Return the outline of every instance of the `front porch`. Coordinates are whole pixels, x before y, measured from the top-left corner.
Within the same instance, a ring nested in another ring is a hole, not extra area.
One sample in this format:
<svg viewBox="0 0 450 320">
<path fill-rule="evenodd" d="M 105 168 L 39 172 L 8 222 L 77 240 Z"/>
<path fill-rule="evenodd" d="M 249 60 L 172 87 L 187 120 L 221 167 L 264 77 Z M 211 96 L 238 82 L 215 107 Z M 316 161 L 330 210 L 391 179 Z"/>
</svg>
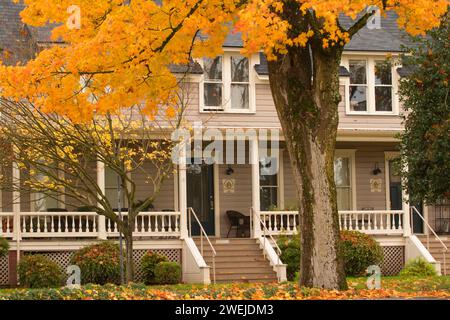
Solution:
<svg viewBox="0 0 450 320">
<path fill-rule="evenodd" d="M 215 280 L 215 262 L 207 252 L 214 252 L 216 248 L 226 246 L 226 238 L 246 237 L 253 239 L 262 251 L 264 260 L 276 273 L 279 281 L 285 279 L 282 262 L 279 257 L 274 239 L 281 235 L 291 235 L 297 233 L 299 228 L 299 217 L 295 207 L 296 192 L 289 159 L 281 142 L 279 156 L 269 159 L 276 164 L 275 174 L 268 175 L 260 161 L 260 147 L 257 139 L 249 139 L 243 162 L 228 164 L 206 164 L 202 161 L 198 164 L 189 164 L 185 155 L 174 174 L 166 179 L 152 209 L 136 217 L 134 234 L 136 248 L 147 249 L 163 248 L 180 250 L 180 261 L 183 266 L 184 282 L 209 282 Z M 418 221 L 410 209 L 397 178 L 391 170 L 390 162 L 396 144 L 391 142 L 366 143 L 362 142 L 339 142 L 337 148 L 335 170 L 338 189 L 339 227 L 343 230 L 356 230 L 372 235 L 384 246 L 396 249 L 402 264 L 411 255 L 406 253 L 407 240 L 411 233 L 411 222 L 417 227 Z M 59 251 L 77 247 L 87 242 L 118 238 L 118 231 L 115 223 L 93 212 L 85 212 L 75 204 L 67 208 L 49 208 L 45 211 L 37 211 L 30 201 L 30 195 L 3 193 L 3 212 L 0 212 L 0 235 L 10 240 L 12 249 L 20 256 L 20 250 L 46 251 Z M 98 184 L 104 191 L 111 188 L 105 167 L 102 163 L 96 163 L 93 168 Z M 240 212 L 242 216 L 238 223 L 249 220 L 245 232 L 238 232 L 227 214 L 230 210 Z M 135 174 L 131 176 L 141 187 L 137 191 L 144 195 L 146 191 L 145 178 Z M 20 171 L 16 169 L 12 171 L 16 181 L 20 181 Z M 204 242 L 200 244 L 194 236 L 201 236 Z M 126 211 L 122 217 L 128 218 Z M 429 229 L 421 227 L 425 233 Z"/>
</svg>

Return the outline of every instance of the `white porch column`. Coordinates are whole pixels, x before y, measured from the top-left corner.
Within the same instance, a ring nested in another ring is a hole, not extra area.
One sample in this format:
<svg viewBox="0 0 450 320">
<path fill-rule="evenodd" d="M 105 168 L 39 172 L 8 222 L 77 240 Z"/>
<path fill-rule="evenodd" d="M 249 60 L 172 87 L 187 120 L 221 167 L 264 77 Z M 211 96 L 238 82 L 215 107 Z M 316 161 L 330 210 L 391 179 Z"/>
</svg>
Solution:
<svg viewBox="0 0 450 320">
<path fill-rule="evenodd" d="M 12 168 L 12 176 L 13 190 L 12 194 L 13 200 L 13 210 L 14 214 L 13 223 L 13 240 L 17 241 L 21 240 L 20 231 L 20 219 L 21 203 L 20 180 L 20 170 L 17 163 L 13 161 Z"/>
<path fill-rule="evenodd" d="M 180 146 L 179 154 L 178 175 L 178 188 L 179 202 L 178 202 L 180 214 L 180 238 L 184 239 L 189 237 L 188 230 L 188 223 L 187 214 L 188 214 L 187 207 L 187 189 L 186 182 L 187 184 L 186 173 L 186 152 L 185 145 L 183 142 Z"/>
<path fill-rule="evenodd" d="M 97 185 L 104 195 L 105 193 L 105 166 L 103 162 L 101 161 L 97 161 Z M 102 215 L 98 215 L 98 239 L 104 240 L 107 239 L 106 226 L 106 217 Z"/>
<path fill-rule="evenodd" d="M 259 145 L 258 138 L 259 137 L 255 136 L 250 138 L 250 161 L 252 168 L 252 202 L 253 226 L 253 237 L 258 239 L 261 235 L 261 227 L 259 219 L 254 219 L 255 215 L 260 216 L 260 177 L 259 170 L 260 172 L 259 165 Z"/>
<path fill-rule="evenodd" d="M 402 206 L 404 214 L 403 221 L 403 235 L 406 237 L 411 235 L 411 218 L 409 200 L 409 196 L 406 192 L 406 188 L 405 186 L 406 182 L 403 182 L 402 191 Z"/>
</svg>

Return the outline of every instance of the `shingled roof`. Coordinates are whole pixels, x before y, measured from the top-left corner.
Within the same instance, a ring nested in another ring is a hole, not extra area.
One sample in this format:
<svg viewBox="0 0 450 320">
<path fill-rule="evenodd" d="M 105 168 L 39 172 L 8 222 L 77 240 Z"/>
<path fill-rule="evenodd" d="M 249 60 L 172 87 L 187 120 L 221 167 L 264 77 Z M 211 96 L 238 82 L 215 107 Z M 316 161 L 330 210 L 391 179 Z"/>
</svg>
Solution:
<svg viewBox="0 0 450 320">
<path fill-rule="evenodd" d="M 40 47 L 50 45 L 56 41 L 51 41 L 51 31 L 54 25 L 49 25 L 37 28 L 26 25 L 22 22 L 19 14 L 24 5 L 15 3 L 11 0 L 0 0 L 0 24 L 2 27 L 0 30 L 0 53 L 5 63 L 12 64 L 26 61 L 34 56 Z M 364 51 L 401 52 L 403 44 L 407 46 L 411 44 L 409 36 L 403 31 L 399 29 L 396 22 L 397 16 L 394 12 L 387 12 L 386 16 L 381 17 L 381 29 L 371 29 L 366 27 L 361 30 L 353 38 L 349 44 L 345 47 L 345 51 Z M 242 37 L 238 31 L 237 33 L 230 33 L 225 40 L 224 47 L 228 47 L 239 48 L 243 46 Z M 192 63 L 189 67 L 185 66 L 171 66 L 172 72 L 181 73 L 188 71 L 192 73 L 202 73 L 201 67 L 196 63 Z M 254 67 L 258 74 L 264 75 L 268 73 L 266 58 L 261 54 L 261 64 Z M 349 17 L 341 16 L 339 21 L 346 29 L 354 23 Z M 341 76 L 346 76 L 349 72 L 342 67 L 340 71 Z"/>
</svg>

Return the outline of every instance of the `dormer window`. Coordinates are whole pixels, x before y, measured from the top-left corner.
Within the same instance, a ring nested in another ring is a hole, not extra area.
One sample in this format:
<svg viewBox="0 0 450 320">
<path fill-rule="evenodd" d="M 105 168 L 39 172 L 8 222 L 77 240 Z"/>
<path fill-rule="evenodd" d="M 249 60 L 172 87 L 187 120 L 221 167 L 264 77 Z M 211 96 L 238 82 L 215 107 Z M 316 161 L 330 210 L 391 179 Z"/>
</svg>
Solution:
<svg viewBox="0 0 450 320">
<path fill-rule="evenodd" d="M 346 110 L 348 114 L 385 114 L 387 115 L 398 114 L 398 104 L 395 95 L 395 80 L 394 68 L 390 62 L 381 58 L 350 58 L 348 59 L 343 59 L 343 64 L 347 66 L 350 73 L 350 76 L 346 83 L 347 93 Z"/>
<path fill-rule="evenodd" d="M 248 58 L 235 53 L 227 53 L 222 56 L 217 57 L 213 59 L 207 58 L 203 59 L 203 80 L 200 87 L 200 91 L 201 102 L 200 100 L 201 111 L 207 112 L 213 111 L 237 113 L 254 112 L 254 97 L 251 96 L 252 89 L 250 63 Z"/>
<path fill-rule="evenodd" d="M 349 60 L 350 84 L 349 88 L 350 92 L 350 110 L 355 111 L 367 111 L 367 94 L 368 96 L 367 87 L 367 62 L 364 60 Z"/>
<path fill-rule="evenodd" d="M 393 99 L 392 98 L 393 93 L 392 88 L 392 67 L 390 63 L 385 61 L 375 61 L 374 69 L 375 79 L 375 111 L 380 112 L 392 112 L 393 109 L 392 106 Z"/>
<path fill-rule="evenodd" d="M 222 110 L 223 102 L 223 90 L 222 67 L 222 57 L 217 57 L 214 59 L 204 59 L 203 63 L 204 77 L 204 110 Z"/>
</svg>

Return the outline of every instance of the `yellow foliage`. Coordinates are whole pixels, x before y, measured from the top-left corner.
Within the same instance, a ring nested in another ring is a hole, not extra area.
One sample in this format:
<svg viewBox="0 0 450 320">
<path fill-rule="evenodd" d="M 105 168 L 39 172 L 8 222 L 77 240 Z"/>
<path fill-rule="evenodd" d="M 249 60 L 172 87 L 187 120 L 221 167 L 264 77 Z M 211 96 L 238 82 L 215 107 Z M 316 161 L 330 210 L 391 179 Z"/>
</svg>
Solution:
<svg viewBox="0 0 450 320">
<path fill-rule="evenodd" d="M 169 64 L 187 64 L 191 58 L 212 57 L 222 52 L 222 43 L 231 29 L 242 32 L 245 45 L 243 53 L 248 55 L 262 49 L 271 60 L 278 54 L 286 53 L 290 46 L 304 47 L 314 39 L 323 44 L 323 48 L 345 45 L 350 39 L 349 34 L 338 25 L 338 15 L 343 14 L 355 18 L 369 5 L 376 5 L 381 8 L 386 4 L 386 9 L 398 12 L 398 25 L 413 35 L 420 34 L 438 24 L 440 16 L 447 11 L 449 0 L 304 0 L 300 1 L 258 0 L 243 1 L 239 0 L 165 0 L 161 2 L 142 0 L 133 0 L 124 5 L 124 0 L 24 0 L 25 8 L 21 14 L 24 22 L 34 26 L 42 26 L 50 22 L 59 25 L 52 31 L 52 38 L 64 41 L 65 46 L 54 46 L 40 52 L 36 58 L 21 66 L 10 66 L 0 65 L 0 85 L 3 95 L 17 100 L 26 98 L 45 112 L 54 112 L 67 116 L 73 121 L 81 122 L 91 118 L 95 113 L 99 115 L 140 104 L 144 106 L 143 113 L 154 120 L 161 105 L 173 105 L 178 87 L 177 77 L 169 71 Z M 70 15 L 66 9 L 73 4 L 80 8 L 81 22 L 79 29 L 70 29 L 66 24 Z M 286 18 L 287 5 L 297 6 L 299 23 L 294 24 Z M 177 111 L 175 107 L 168 107 L 165 113 L 168 118 L 174 117 Z M 305 23 L 313 14 L 317 23 Z"/>
</svg>

